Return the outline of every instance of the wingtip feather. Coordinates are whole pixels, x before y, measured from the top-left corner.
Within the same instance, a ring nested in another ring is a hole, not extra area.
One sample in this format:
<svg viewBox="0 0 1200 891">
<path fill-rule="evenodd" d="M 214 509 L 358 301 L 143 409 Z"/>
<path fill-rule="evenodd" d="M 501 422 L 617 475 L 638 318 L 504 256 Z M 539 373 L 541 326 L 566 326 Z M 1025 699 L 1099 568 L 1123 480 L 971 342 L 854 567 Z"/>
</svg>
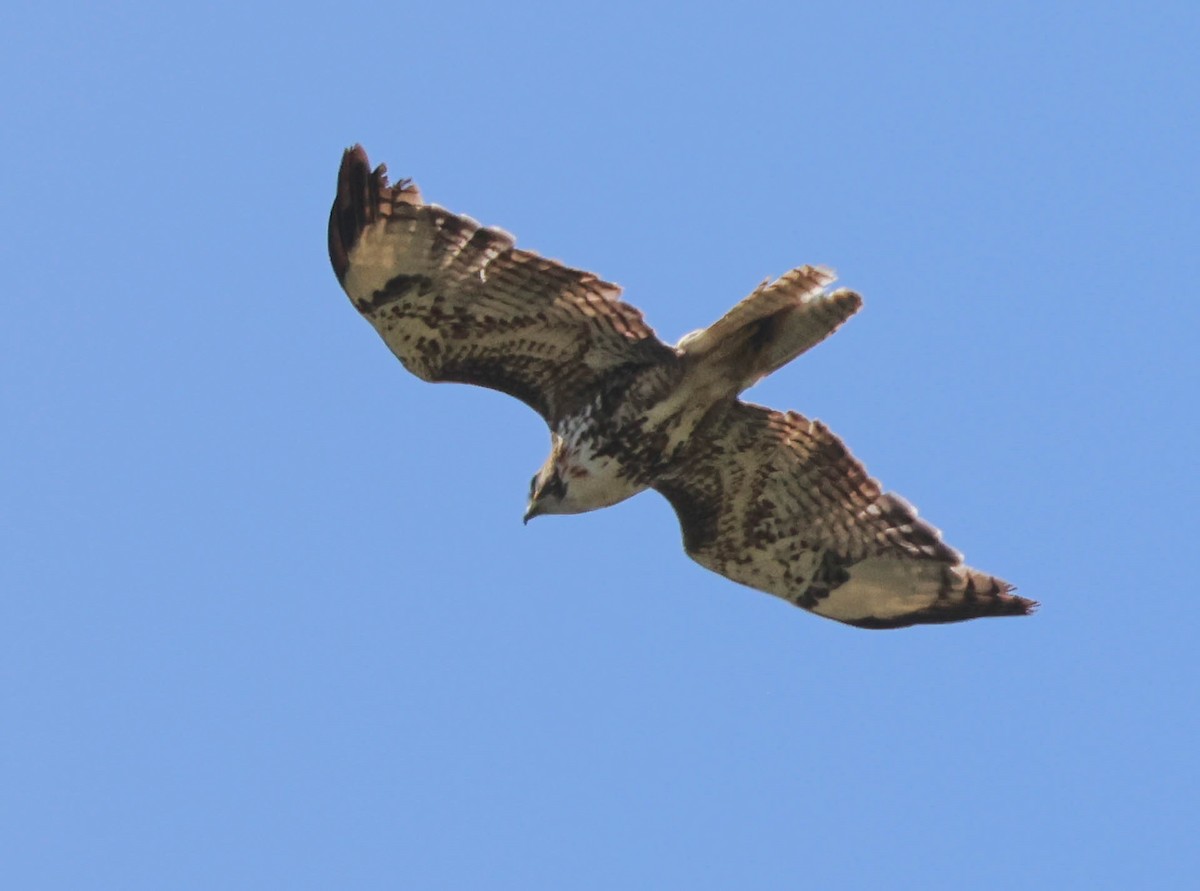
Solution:
<svg viewBox="0 0 1200 891">
<path fill-rule="evenodd" d="M 355 144 L 344 151 L 339 170 L 336 195 L 330 213 L 328 239 L 330 260 L 339 282 L 343 284 L 350 264 L 350 255 L 363 230 L 382 215 L 387 217 L 394 203 L 422 204 L 419 189 L 406 178 L 390 186 L 386 165 L 380 164 L 372 171 L 367 153 L 361 145 Z"/>
<path fill-rule="evenodd" d="M 360 144 L 345 150 L 339 169 L 335 199 L 331 208 L 328 231 L 328 245 L 331 264 L 339 282 L 343 283 L 349 266 L 349 256 L 362 230 L 373 219 L 376 206 L 372 187 L 378 188 L 380 181 L 386 187 L 386 170 L 381 166 L 372 175 L 367 154 Z"/>
</svg>

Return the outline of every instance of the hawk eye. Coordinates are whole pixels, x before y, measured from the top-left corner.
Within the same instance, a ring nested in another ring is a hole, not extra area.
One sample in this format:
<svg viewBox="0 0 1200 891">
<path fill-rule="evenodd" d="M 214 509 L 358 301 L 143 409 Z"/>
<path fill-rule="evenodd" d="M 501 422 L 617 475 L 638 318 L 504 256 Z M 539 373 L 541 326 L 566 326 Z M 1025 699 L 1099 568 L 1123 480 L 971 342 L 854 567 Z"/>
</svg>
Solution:
<svg viewBox="0 0 1200 891">
<path fill-rule="evenodd" d="M 529 492 L 531 498 L 534 494 L 537 486 L 538 474 L 534 474 L 530 482 L 530 487 Z"/>
</svg>

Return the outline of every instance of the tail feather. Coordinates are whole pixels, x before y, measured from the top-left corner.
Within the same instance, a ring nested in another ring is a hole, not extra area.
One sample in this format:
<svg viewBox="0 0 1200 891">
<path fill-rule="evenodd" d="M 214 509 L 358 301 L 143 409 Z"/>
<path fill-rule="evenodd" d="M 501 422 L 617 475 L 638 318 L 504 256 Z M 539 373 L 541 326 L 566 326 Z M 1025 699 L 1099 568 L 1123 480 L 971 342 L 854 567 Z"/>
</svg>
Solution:
<svg viewBox="0 0 1200 891">
<path fill-rule="evenodd" d="M 710 327 L 688 335 L 680 341 L 677 348 L 681 356 L 703 368 L 715 371 L 739 393 L 825 339 L 861 307 L 861 296 L 845 288 L 828 293 L 825 288 L 837 278 L 832 271 L 823 267 L 804 266 L 794 269 L 772 282 L 765 282 Z"/>
</svg>

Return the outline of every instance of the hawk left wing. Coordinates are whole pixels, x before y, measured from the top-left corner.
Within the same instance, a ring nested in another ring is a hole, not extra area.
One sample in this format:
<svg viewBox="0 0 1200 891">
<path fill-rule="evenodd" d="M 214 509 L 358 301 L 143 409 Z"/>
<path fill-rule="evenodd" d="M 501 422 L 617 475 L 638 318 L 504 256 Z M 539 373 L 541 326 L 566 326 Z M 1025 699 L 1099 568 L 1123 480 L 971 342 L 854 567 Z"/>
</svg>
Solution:
<svg viewBox="0 0 1200 891">
<path fill-rule="evenodd" d="M 456 381 L 488 387 L 510 394 L 537 410 L 550 425 L 580 409 L 602 379 L 615 370 L 677 361 L 675 351 L 658 340 L 637 309 L 617 299 L 621 289 L 593 275 L 515 248 L 512 236 L 422 201 L 418 189 L 406 180 L 390 186 L 383 165 L 372 171 L 364 150 L 357 145 L 344 154 L 329 223 L 329 254 L 337 277 L 354 304 L 411 372 L 428 381 Z"/>
<path fill-rule="evenodd" d="M 1037 603 L 1011 594 L 1011 584 L 963 565 L 961 555 L 942 542 L 939 531 L 918 517 L 914 508 L 898 496 L 885 492 L 827 427 L 793 412 L 784 413 L 735 400 L 723 414 L 708 421 L 693 437 L 695 453 L 653 486 L 669 500 L 679 517 L 687 553 L 703 566 L 740 583 L 780 597 L 817 614 L 859 627 L 890 628 L 1032 612 Z"/>
</svg>

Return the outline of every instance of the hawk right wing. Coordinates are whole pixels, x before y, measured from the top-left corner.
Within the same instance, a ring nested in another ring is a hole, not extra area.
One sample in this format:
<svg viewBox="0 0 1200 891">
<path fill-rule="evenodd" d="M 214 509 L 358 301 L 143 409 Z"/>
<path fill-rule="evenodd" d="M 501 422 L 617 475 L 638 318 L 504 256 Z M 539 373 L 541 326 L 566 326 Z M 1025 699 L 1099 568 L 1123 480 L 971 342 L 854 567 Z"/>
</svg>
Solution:
<svg viewBox="0 0 1200 891">
<path fill-rule="evenodd" d="M 828 427 L 799 415 L 735 401 L 695 433 L 691 453 L 653 485 L 676 509 L 688 554 L 700 564 L 735 581 L 782 598 L 819 615 L 860 627 L 881 628 L 959 621 L 978 617 L 1029 614 L 1037 603 L 1011 594 L 1012 585 L 964 565 L 960 554 L 943 543 L 939 531 L 919 518 L 914 508 L 896 495 L 885 493 Z"/>
<path fill-rule="evenodd" d="M 637 309 L 619 300 L 620 288 L 587 273 L 515 248 L 512 236 L 422 201 L 417 187 L 405 181 L 390 186 L 383 165 L 372 171 L 364 150 L 357 145 L 344 154 L 329 223 L 329 253 L 336 276 L 358 310 L 373 325 L 405 367 L 426 381 L 453 381 L 479 385 L 508 393 L 536 409 L 550 425 L 581 408 L 603 378 L 615 371 L 678 361 L 674 350 L 660 342 Z"/>
</svg>

